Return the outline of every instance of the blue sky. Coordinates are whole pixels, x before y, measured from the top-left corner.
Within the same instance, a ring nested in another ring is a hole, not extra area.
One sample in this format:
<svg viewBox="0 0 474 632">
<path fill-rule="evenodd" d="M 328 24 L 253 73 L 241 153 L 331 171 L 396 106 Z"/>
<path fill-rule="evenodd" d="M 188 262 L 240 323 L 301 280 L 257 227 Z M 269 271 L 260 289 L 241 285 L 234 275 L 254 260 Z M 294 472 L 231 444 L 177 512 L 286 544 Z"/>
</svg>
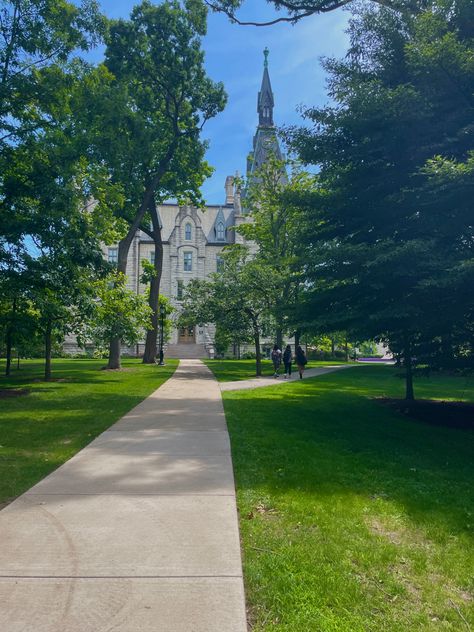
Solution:
<svg viewBox="0 0 474 632">
<path fill-rule="evenodd" d="M 269 69 L 275 100 L 274 120 L 277 125 L 296 123 L 301 120 L 296 110 L 299 105 L 320 105 L 326 102 L 325 77 L 319 61 L 321 56 L 343 56 L 347 48 L 347 37 L 344 31 L 350 14 L 344 11 L 338 10 L 332 13 L 306 18 L 294 26 L 285 23 L 267 27 L 247 27 L 231 24 L 225 15 L 210 14 L 207 34 L 202 45 L 206 53 L 207 73 L 216 81 L 223 81 L 228 95 L 228 103 L 225 111 L 206 124 L 202 136 L 209 141 L 208 160 L 215 169 L 214 174 L 203 186 L 204 197 L 208 203 L 223 203 L 225 177 L 236 172 L 245 173 L 246 157 L 251 148 L 257 122 L 256 102 L 263 71 L 263 50 L 266 46 L 270 49 Z M 247 0 L 239 14 L 242 19 L 267 19 L 275 15 L 263 0 Z M 136 2 L 132 0 L 101 0 L 102 11 L 109 17 L 127 17 Z"/>
</svg>

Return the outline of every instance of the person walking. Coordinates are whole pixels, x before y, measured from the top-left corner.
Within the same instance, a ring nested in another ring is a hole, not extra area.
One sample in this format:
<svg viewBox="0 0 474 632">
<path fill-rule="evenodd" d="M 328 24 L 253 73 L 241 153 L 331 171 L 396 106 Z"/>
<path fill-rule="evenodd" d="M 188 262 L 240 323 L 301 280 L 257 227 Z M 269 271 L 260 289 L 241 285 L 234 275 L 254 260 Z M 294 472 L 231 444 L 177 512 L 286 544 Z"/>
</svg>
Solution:
<svg viewBox="0 0 474 632">
<path fill-rule="evenodd" d="M 284 378 L 291 377 L 292 367 L 292 353 L 291 346 L 287 345 L 284 352 L 283 353 L 283 360 L 285 371 Z"/>
<path fill-rule="evenodd" d="M 282 353 L 277 344 L 275 344 L 272 351 L 271 356 L 274 368 L 274 378 L 278 378 L 279 376 L 279 371 L 281 363 L 282 357 Z"/>
<path fill-rule="evenodd" d="M 301 346 L 299 345 L 296 349 L 295 355 L 296 363 L 298 368 L 300 379 L 302 379 L 304 370 L 307 363 L 307 359 L 305 354 Z"/>
</svg>

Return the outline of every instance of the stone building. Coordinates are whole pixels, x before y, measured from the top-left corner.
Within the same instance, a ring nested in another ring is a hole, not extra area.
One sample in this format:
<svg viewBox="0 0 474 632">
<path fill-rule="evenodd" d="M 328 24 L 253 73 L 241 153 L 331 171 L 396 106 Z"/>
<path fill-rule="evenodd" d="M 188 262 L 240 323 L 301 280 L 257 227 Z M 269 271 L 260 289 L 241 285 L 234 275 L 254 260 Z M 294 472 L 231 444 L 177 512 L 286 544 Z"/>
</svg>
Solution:
<svg viewBox="0 0 474 632">
<path fill-rule="evenodd" d="M 212 273 L 218 271 L 221 261 L 220 254 L 224 246 L 244 240 L 232 228 L 245 220 L 240 204 L 240 195 L 235 193 L 234 177 L 228 176 L 225 185 L 226 194 L 223 205 L 206 205 L 205 210 L 190 206 L 181 206 L 167 203 L 159 206 L 163 246 L 163 263 L 160 292 L 170 299 L 178 313 L 185 286 L 193 279 L 205 279 Z M 201 327 L 173 329 L 168 346 L 168 353 L 179 356 L 185 351 L 187 357 L 213 355 L 214 324 Z M 126 271 L 128 287 L 139 293 L 144 293 L 148 287 L 140 283 L 144 259 L 154 263 L 154 243 L 143 231 L 138 231 L 130 247 Z M 104 253 L 110 263 L 117 260 L 118 246 L 104 248 Z M 144 344 L 139 344 L 134 352 L 139 354 L 143 352 Z M 185 349 L 180 347 L 186 345 Z"/>
<path fill-rule="evenodd" d="M 244 243 L 244 238 L 231 228 L 249 220 L 242 206 L 240 191 L 236 189 L 233 176 L 227 176 L 225 183 L 225 199 L 221 205 L 206 205 L 204 210 L 195 207 L 166 203 L 159 206 L 159 215 L 162 227 L 163 255 L 163 264 L 160 293 L 169 298 L 178 312 L 183 291 L 191 279 L 205 279 L 212 273 L 218 271 L 221 261 L 220 254 L 224 246 L 234 243 Z M 270 153 L 282 157 L 278 142 L 273 117 L 274 99 L 268 69 L 268 49 L 264 50 L 264 68 L 261 86 L 257 100 L 258 124 L 253 140 L 253 147 L 247 162 L 247 177 L 251 178 L 257 168 L 262 165 Z M 210 325 L 176 329 L 172 331 L 167 351 L 171 357 L 201 357 L 212 356 L 215 325 Z M 152 241 L 143 231 L 138 231 L 130 247 L 126 271 L 129 287 L 138 293 L 143 293 L 147 288 L 139 282 L 143 270 L 142 260 L 154 261 L 154 246 Z M 104 254 L 111 263 L 117 260 L 118 246 L 104 247 Z M 140 344 L 134 349 L 128 351 L 138 354 L 143 352 L 144 344 Z"/>
</svg>

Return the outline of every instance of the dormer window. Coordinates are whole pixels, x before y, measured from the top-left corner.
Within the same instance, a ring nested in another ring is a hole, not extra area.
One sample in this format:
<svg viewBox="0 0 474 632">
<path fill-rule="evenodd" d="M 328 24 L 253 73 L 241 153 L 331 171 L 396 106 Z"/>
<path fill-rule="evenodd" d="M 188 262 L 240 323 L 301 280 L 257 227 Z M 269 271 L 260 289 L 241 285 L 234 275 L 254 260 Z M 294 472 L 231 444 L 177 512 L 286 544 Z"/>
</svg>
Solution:
<svg viewBox="0 0 474 632">
<path fill-rule="evenodd" d="M 218 241 L 224 241 L 225 239 L 225 228 L 224 223 L 220 221 L 220 222 L 217 223 L 216 228 L 216 237 Z"/>
<path fill-rule="evenodd" d="M 185 240 L 190 241 L 192 238 L 192 227 L 190 223 L 187 223 L 185 226 Z"/>
</svg>

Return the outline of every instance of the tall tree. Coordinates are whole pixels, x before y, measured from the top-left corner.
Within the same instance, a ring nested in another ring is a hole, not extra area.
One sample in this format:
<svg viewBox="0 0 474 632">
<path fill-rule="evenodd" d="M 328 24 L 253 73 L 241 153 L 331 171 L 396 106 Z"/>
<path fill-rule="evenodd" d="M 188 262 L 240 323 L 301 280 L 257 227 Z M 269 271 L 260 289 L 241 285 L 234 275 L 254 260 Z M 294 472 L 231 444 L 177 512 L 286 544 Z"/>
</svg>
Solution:
<svg viewBox="0 0 474 632">
<path fill-rule="evenodd" d="M 473 223 L 466 192 L 472 186 L 470 164 L 474 138 L 472 125 L 474 72 L 472 61 L 474 26 L 463 21 L 470 2 L 436 2 L 414 16 L 383 9 L 363 9 L 350 25 L 351 47 L 347 60 L 325 62 L 330 75 L 330 93 L 336 104 L 332 107 L 307 109 L 306 116 L 314 127 L 292 131 L 293 144 L 304 161 L 320 165 L 321 189 L 314 194 L 312 217 L 316 229 L 308 237 L 312 252 L 308 267 L 312 283 L 301 318 L 315 321 L 327 331 L 347 328 L 361 338 L 386 337 L 405 357 L 407 383 L 406 398 L 413 399 L 412 362 L 424 341 L 449 335 L 453 327 L 464 328 L 468 314 L 472 314 L 472 293 L 462 291 L 472 280 Z M 453 205 L 428 190 L 454 191 L 446 174 L 456 162 L 456 176 L 465 183 Z M 444 164 L 444 176 L 435 172 L 440 163 Z"/>
<path fill-rule="evenodd" d="M 83 94 L 88 92 L 90 78 L 96 73 L 79 61 L 63 66 L 53 65 L 42 70 L 39 85 L 48 89 L 54 86 L 55 98 L 42 103 L 42 114 L 50 119 L 47 125 L 25 134 L 16 143 L 8 148 L 8 161 L 4 162 L 0 203 L 0 211 L 15 218 L 17 232 L 14 239 L 7 235 L 10 244 L 9 255 L 2 263 L 2 280 L 11 297 L 12 311 L 25 302 L 34 304 L 38 312 L 38 323 L 45 337 L 46 379 L 51 375 L 51 354 L 53 338 L 65 332 L 71 323 L 73 307 L 81 300 L 81 293 L 89 290 L 91 279 L 105 272 L 106 265 L 102 258 L 101 243 L 115 234 L 115 219 L 109 208 L 122 198 L 101 165 L 90 160 L 87 135 L 77 121 L 77 114 L 84 105 Z"/>
<path fill-rule="evenodd" d="M 276 342 L 281 348 L 284 331 L 289 332 L 292 326 L 290 316 L 298 299 L 300 288 L 303 282 L 302 271 L 304 259 L 300 257 L 305 215 L 303 208 L 303 202 L 317 186 L 317 177 L 304 171 L 294 162 L 282 160 L 274 156 L 269 156 L 259 169 L 255 170 L 246 188 L 245 205 L 250 221 L 238 226 L 236 230 L 258 246 L 256 256 L 260 262 L 276 272 L 276 276 L 280 281 L 280 286 L 275 288 L 273 311 L 276 325 Z"/>
<path fill-rule="evenodd" d="M 225 94 L 222 85 L 214 83 L 206 76 L 201 41 L 206 29 L 206 13 L 198 3 L 191 3 L 185 9 L 176 1 L 165 2 L 157 6 L 146 0 L 132 10 L 131 19 L 111 22 L 107 44 L 105 64 L 115 78 L 98 114 L 109 133 L 99 137 L 99 149 L 108 167 L 112 182 L 120 183 L 127 192 L 126 204 L 117 213 L 127 222 L 127 232 L 118 244 L 118 271 L 125 273 L 129 249 L 138 228 L 147 233 L 155 243 L 155 279 L 150 292 L 150 305 L 153 311 L 152 328 L 147 335 L 144 362 L 155 362 L 158 325 L 157 311 L 162 262 L 161 224 L 156 205 L 167 198 L 189 199 L 196 202 L 200 199 L 199 187 L 211 171 L 204 159 L 205 143 L 198 138 L 203 125 L 225 107 Z M 115 337 L 110 344 L 109 368 L 120 367 L 120 341 Z"/>
<path fill-rule="evenodd" d="M 52 94 L 38 89 L 38 82 L 42 80 L 40 71 L 54 64 L 62 64 L 66 62 L 73 51 L 87 49 L 99 41 L 105 30 L 105 22 L 98 9 L 98 3 L 94 0 L 85 0 L 79 4 L 61 0 L 1 0 L 0 8 L 0 143 L 16 142 L 23 134 L 44 124 L 45 120 L 38 115 L 40 110 L 37 106 L 43 101 L 51 98 Z"/>
<path fill-rule="evenodd" d="M 224 264 L 222 270 L 213 274 L 210 281 L 192 281 L 186 288 L 181 319 L 184 324 L 193 323 L 217 323 L 221 329 L 230 332 L 236 329 L 242 335 L 250 336 L 254 343 L 256 362 L 256 375 L 261 376 L 261 337 L 271 322 L 271 309 L 273 305 L 275 291 L 279 284 L 276 272 L 254 257 L 249 256 L 248 248 L 240 245 L 234 245 L 225 249 L 222 254 Z"/>
</svg>

